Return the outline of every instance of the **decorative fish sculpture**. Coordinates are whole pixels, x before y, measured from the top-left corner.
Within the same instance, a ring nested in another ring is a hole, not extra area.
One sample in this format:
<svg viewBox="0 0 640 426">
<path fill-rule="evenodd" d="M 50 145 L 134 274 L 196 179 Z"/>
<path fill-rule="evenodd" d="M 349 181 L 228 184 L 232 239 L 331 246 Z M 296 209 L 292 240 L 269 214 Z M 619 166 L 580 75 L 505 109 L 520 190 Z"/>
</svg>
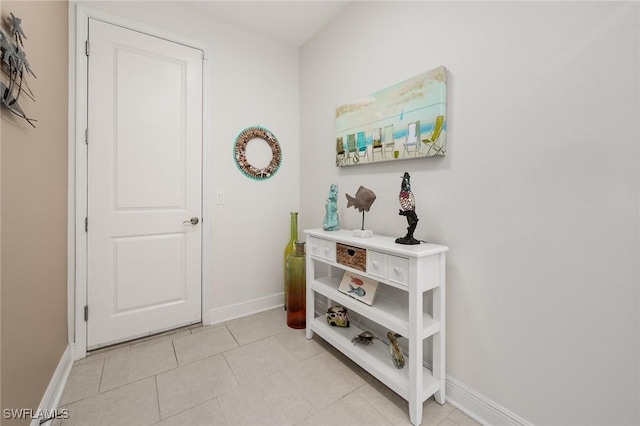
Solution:
<svg viewBox="0 0 640 426">
<path fill-rule="evenodd" d="M 371 206 L 375 200 L 376 196 L 373 191 L 363 186 L 360 186 L 356 193 L 355 197 L 345 193 L 347 200 L 347 208 L 352 206 L 357 209 L 361 212 L 365 211 L 368 212 Z"/>
<path fill-rule="evenodd" d="M 348 293 L 353 293 L 357 296 L 359 297 L 363 297 L 366 295 L 366 291 L 363 288 L 359 287 L 354 287 L 350 284 L 349 283 L 350 291 L 349 289 Z"/>
</svg>

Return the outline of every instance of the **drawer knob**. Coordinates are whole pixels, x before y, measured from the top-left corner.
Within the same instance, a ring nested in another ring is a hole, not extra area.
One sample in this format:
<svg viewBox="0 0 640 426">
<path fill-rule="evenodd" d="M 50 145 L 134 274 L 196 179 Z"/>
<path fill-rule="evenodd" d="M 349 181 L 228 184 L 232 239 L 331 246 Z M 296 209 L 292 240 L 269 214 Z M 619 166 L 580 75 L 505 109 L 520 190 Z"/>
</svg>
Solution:
<svg viewBox="0 0 640 426">
<path fill-rule="evenodd" d="M 325 253 L 329 253 L 330 249 L 327 247 L 325 247 L 324 250 Z"/>
<path fill-rule="evenodd" d="M 394 266 L 394 271 L 396 274 L 400 274 L 402 270 L 400 267 L 396 266 L 395 268 Z"/>
<path fill-rule="evenodd" d="M 313 251 L 317 250 L 317 245 L 316 244 L 312 244 L 312 247 Z"/>
<path fill-rule="evenodd" d="M 374 260 L 373 262 L 372 260 L 372 266 L 377 269 L 379 266 L 379 262 Z"/>
</svg>

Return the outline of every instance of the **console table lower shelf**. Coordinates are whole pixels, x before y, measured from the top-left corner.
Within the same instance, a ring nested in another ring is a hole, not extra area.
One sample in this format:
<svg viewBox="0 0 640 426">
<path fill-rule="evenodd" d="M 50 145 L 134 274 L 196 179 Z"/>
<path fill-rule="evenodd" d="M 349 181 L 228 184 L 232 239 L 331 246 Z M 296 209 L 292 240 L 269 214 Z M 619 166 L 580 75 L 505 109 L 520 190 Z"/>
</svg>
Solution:
<svg viewBox="0 0 640 426">
<path fill-rule="evenodd" d="M 409 363 L 413 361 L 405 355 L 406 364 L 403 369 L 398 369 L 393 365 L 388 345 L 378 340 L 374 340 L 374 343 L 366 346 L 355 345 L 351 342 L 352 338 L 364 331 L 352 325 L 346 328 L 329 326 L 325 317 L 319 316 L 312 323 L 306 325 L 314 332 L 370 373 L 404 399 L 409 401 L 409 387 L 411 382 L 409 378 Z M 433 376 L 431 371 L 422 365 L 422 394 L 418 396 L 420 401 L 424 401 L 440 389 L 440 381 Z"/>
<path fill-rule="evenodd" d="M 329 231 L 314 229 L 305 231 L 308 250 L 306 254 L 306 306 L 307 340 L 316 333 L 407 401 L 411 423 L 416 426 L 422 423 L 422 410 L 424 401 L 433 396 L 436 402 L 445 404 L 445 296 L 446 254 L 448 247 L 435 244 L 403 245 L 396 243 L 393 237 L 378 235 L 368 238 L 356 238 L 347 230 Z M 350 328 L 333 327 L 327 323 L 325 315 L 316 311 L 316 296 L 327 298 L 327 308 L 336 302 L 387 332 L 378 330 L 383 340 L 375 340 L 368 346 L 353 345 L 352 338 L 363 332 L 353 322 Z M 393 297 L 379 297 L 371 306 L 341 292 L 340 287 L 346 271 L 378 282 L 382 290 L 396 289 Z M 398 333 L 406 340 L 405 367 L 398 370 L 393 363 L 385 336 L 386 332 Z M 432 370 L 422 366 L 426 355 L 431 359 Z M 427 338 L 431 344 L 426 349 L 423 345 Z"/>
</svg>

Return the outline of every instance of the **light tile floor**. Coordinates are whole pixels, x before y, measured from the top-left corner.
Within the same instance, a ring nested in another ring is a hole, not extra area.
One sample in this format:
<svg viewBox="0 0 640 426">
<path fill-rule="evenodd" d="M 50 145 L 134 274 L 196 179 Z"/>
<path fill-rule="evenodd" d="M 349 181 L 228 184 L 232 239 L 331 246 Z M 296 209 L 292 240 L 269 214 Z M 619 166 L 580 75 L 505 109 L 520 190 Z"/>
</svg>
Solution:
<svg viewBox="0 0 640 426">
<path fill-rule="evenodd" d="M 405 401 L 320 338 L 306 339 L 303 331 L 287 328 L 285 311 L 279 308 L 218 325 L 183 329 L 148 339 L 101 350 L 74 364 L 59 407 L 68 409 L 69 418 L 54 420 L 53 425 L 129 426 L 134 425 L 341 425 L 409 425 L 408 405 Z M 479 424 L 449 404 L 440 405 L 431 398 L 424 403 L 422 424 L 447 426 Z"/>
</svg>

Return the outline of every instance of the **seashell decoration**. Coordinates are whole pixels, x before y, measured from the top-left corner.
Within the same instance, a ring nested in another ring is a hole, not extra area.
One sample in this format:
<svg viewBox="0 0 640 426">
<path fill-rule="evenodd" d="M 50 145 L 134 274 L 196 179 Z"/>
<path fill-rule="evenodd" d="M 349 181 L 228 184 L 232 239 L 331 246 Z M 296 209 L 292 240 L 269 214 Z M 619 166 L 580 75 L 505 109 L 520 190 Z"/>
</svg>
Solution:
<svg viewBox="0 0 640 426">
<path fill-rule="evenodd" d="M 273 176 L 278 170 L 281 164 L 282 158 L 282 151 L 277 139 L 273 133 L 267 129 L 259 126 L 253 126 L 245 129 L 237 136 L 234 147 L 234 159 L 239 170 L 246 176 L 255 180 L 264 180 Z M 259 168 L 250 164 L 246 156 L 246 152 L 247 144 L 254 139 L 262 139 L 270 146 L 272 153 L 272 157 L 270 162 L 265 168 Z"/>
</svg>

